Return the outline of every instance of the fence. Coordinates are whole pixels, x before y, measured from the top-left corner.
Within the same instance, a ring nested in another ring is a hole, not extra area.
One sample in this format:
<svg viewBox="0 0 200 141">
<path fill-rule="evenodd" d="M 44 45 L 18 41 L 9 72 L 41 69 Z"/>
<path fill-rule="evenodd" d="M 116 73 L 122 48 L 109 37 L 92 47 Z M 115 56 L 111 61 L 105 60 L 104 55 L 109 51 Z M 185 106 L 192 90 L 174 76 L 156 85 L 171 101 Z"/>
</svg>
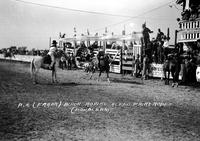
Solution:
<svg viewBox="0 0 200 141">
<path fill-rule="evenodd" d="M 27 62 L 31 62 L 33 58 L 37 58 L 41 56 L 24 55 L 15 55 L 15 58 L 12 57 L 11 59 L 8 57 L 6 58 L 5 59 L 3 54 L 0 54 L 0 59 L 12 60 L 16 61 Z"/>
<path fill-rule="evenodd" d="M 134 65 L 133 50 L 132 49 L 130 50 L 125 50 L 122 54 L 122 72 L 129 71 L 133 71 Z"/>
<path fill-rule="evenodd" d="M 105 52 L 106 53 L 110 54 L 113 59 L 115 57 L 114 61 L 111 63 L 110 67 L 110 71 L 116 73 L 121 73 L 121 63 L 120 59 L 121 61 L 120 56 L 121 58 L 120 50 L 112 49 L 106 49 Z"/>
<path fill-rule="evenodd" d="M 141 45 L 134 45 L 133 47 L 128 50 L 125 50 L 122 54 L 122 69 L 123 73 L 125 71 L 132 71 L 133 73 L 134 69 L 134 60 L 137 56 L 137 55 L 141 56 Z"/>
</svg>

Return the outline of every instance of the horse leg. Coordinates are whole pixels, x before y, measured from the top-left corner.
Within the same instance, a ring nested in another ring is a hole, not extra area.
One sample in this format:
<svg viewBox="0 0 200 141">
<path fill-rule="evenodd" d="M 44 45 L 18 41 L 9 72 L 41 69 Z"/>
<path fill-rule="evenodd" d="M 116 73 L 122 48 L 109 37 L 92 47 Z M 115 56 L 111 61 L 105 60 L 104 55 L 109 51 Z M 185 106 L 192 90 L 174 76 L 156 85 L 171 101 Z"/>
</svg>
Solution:
<svg viewBox="0 0 200 141">
<path fill-rule="evenodd" d="M 55 64 L 54 66 L 54 77 L 55 83 L 58 83 L 57 76 L 57 71 L 55 67 Z"/>
<path fill-rule="evenodd" d="M 100 75 L 101 77 L 102 70 L 100 70 L 98 78 L 98 82 L 100 79 Z"/>
<path fill-rule="evenodd" d="M 91 72 L 90 80 L 91 78 L 92 80 L 93 74 L 93 72 Z"/>
<path fill-rule="evenodd" d="M 58 81 L 57 80 L 57 76 L 55 66 L 54 66 L 52 70 L 52 83 L 57 83 Z"/>
<path fill-rule="evenodd" d="M 52 75 L 51 80 L 53 84 L 55 81 L 55 63 L 52 68 Z"/>
<path fill-rule="evenodd" d="M 168 71 L 167 81 L 167 85 L 169 85 L 170 77 L 170 71 Z"/>
<path fill-rule="evenodd" d="M 36 67 L 34 63 L 34 58 L 31 62 L 30 67 L 31 79 L 32 77 L 33 84 L 37 84 L 36 78 L 36 74 L 38 71 L 36 73 Z"/>
<path fill-rule="evenodd" d="M 110 83 L 109 74 L 109 72 L 106 72 L 107 76 L 107 82 Z"/>
<path fill-rule="evenodd" d="M 164 69 L 164 80 L 166 86 L 167 84 L 167 80 L 166 71 Z"/>
<path fill-rule="evenodd" d="M 35 83 L 36 85 L 36 79 L 35 70 L 34 68 L 31 72 L 31 77 L 34 85 Z"/>
<path fill-rule="evenodd" d="M 35 84 L 38 84 L 37 78 L 37 74 L 39 71 L 39 69 L 35 68 L 34 73 L 33 77 L 34 75 L 33 81 L 34 79 L 33 83 Z"/>
<path fill-rule="evenodd" d="M 93 76 L 96 70 L 96 67 L 94 66 L 92 66 L 90 79 L 92 79 Z"/>
<path fill-rule="evenodd" d="M 178 87 L 179 74 L 179 71 L 177 69 L 175 72 L 175 77 L 174 75 L 175 79 L 174 82 L 175 80 L 175 86 Z"/>
</svg>

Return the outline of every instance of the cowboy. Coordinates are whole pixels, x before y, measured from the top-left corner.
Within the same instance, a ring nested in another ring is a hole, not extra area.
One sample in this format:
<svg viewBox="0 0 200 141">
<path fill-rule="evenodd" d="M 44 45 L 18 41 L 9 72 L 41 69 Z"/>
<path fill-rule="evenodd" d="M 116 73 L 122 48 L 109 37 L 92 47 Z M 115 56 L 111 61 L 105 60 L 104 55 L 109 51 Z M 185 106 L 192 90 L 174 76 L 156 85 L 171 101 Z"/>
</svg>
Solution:
<svg viewBox="0 0 200 141">
<path fill-rule="evenodd" d="M 145 22 L 142 26 L 142 30 L 143 28 L 142 32 L 143 38 L 145 49 L 147 49 L 147 46 L 150 41 L 150 37 L 149 33 L 153 33 L 153 31 L 151 31 L 148 27 L 147 29 Z M 145 51 L 145 53 L 146 53 L 146 52 Z"/>
<path fill-rule="evenodd" d="M 55 54 L 57 50 L 57 44 L 56 40 L 53 40 L 52 43 L 52 45 L 49 50 L 48 54 L 51 58 L 51 63 L 49 67 L 49 69 L 53 69 L 52 68 L 56 62 L 55 61 Z"/>
<path fill-rule="evenodd" d="M 100 69 L 100 60 L 103 60 L 104 58 L 105 53 L 103 49 L 100 49 L 97 55 L 98 62 L 98 66 Z"/>
<path fill-rule="evenodd" d="M 164 34 L 160 29 L 159 27 L 156 39 L 158 41 L 162 41 L 162 36 L 163 38 Z"/>
<path fill-rule="evenodd" d="M 165 60 L 167 58 L 169 45 L 169 41 L 167 37 L 165 36 L 164 35 L 163 40 L 164 38 L 163 49 Z"/>
<path fill-rule="evenodd" d="M 135 61 L 135 76 L 138 77 L 140 75 L 141 71 L 141 64 L 139 56 L 139 54 L 137 54 L 137 57 Z"/>
</svg>

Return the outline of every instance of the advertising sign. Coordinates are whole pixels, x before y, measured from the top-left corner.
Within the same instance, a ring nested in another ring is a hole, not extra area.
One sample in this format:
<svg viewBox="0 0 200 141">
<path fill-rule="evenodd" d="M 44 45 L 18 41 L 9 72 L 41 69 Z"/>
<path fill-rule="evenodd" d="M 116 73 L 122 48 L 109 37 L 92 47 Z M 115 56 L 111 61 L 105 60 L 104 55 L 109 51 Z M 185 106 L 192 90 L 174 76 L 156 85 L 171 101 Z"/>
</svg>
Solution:
<svg viewBox="0 0 200 141">
<path fill-rule="evenodd" d="M 152 63 L 150 66 L 150 73 L 149 74 L 151 77 L 164 78 L 163 65 L 164 64 L 158 64 Z M 182 73 L 180 70 L 179 76 L 179 80 L 183 79 L 182 78 Z M 170 73 L 170 79 L 172 79 L 172 75 Z M 166 75 L 168 75 L 167 73 Z"/>
<path fill-rule="evenodd" d="M 163 68 L 163 64 L 158 64 L 152 63 L 150 67 L 150 76 L 154 77 L 163 78 L 164 77 Z"/>
<path fill-rule="evenodd" d="M 196 76 L 197 82 L 200 82 L 200 66 L 198 66 L 196 72 Z"/>
</svg>

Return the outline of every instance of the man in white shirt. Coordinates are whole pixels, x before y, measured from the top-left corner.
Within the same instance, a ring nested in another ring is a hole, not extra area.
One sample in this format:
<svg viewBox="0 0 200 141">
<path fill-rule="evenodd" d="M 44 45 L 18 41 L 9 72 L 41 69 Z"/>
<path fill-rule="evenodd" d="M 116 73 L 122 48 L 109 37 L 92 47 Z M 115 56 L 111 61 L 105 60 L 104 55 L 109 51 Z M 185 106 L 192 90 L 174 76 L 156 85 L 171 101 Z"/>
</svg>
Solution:
<svg viewBox="0 0 200 141">
<path fill-rule="evenodd" d="M 168 54 L 169 41 L 166 36 L 164 36 L 164 40 L 163 47 L 164 54 L 165 60 Z"/>
<path fill-rule="evenodd" d="M 51 63 L 49 67 L 49 69 L 53 69 L 52 68 L 55 63 L 55 54 L 57 50 L 57 44 L 56 40 L 53 40 L 52 43 L 52 45 L 49 50 L 48 54 L 51 58 Z"/>
</svg>

